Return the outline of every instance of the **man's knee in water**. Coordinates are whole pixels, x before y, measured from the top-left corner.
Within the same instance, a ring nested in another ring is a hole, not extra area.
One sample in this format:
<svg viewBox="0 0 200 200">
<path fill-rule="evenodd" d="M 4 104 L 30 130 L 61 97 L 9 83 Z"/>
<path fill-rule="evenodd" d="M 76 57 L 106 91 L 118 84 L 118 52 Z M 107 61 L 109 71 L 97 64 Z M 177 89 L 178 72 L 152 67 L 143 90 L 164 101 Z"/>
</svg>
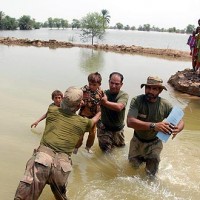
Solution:
<svg viewBox="0 0 200 200">
<path fill-rule="evenodd" d="M 159 161 L 157 158 L 150 158 L 146 160 L 146 173 L 149 175 L 155 176 L 158 171 Z"/>
</svg>

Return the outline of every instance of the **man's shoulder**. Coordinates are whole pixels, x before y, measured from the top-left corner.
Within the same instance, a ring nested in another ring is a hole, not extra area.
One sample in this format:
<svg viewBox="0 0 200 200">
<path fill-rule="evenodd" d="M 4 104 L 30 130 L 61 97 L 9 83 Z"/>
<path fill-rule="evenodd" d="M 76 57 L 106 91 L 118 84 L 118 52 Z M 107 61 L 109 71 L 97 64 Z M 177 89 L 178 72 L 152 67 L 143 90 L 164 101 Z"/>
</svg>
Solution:
<svg viewBox="0 0 200 200">
<path fill-rule="evenodd" d="M 159 98 L 161 103 L 169 105 L 171 105 L 171 104 L 167 99 L 160 97 Z"/>
<path fill-rule="evenodd" d="M 120 90 L 119 93 L 121 95 L 128 95 L 128 93 L 123 90 Z"/>
<path fill-rule="evenodd" d="M 143 102 L 145 99 L 145 95 L 143 94 L 141 95 L 139 95 L 132 97 L 132 101 L 134 101 Z"/>
</svg>

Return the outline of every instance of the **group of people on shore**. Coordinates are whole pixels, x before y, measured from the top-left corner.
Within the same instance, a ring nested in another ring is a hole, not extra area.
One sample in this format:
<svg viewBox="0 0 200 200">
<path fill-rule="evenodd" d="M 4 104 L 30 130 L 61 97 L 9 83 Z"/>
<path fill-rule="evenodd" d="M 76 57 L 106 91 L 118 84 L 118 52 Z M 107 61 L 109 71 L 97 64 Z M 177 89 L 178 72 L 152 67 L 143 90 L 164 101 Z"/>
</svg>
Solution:
<svg viewBox="0 0 200 200">
<path fill-rule="evenodd" d="M 129 97 L 127 93 L 121 89 L 123 85 L 123 75 L 118 72 L 114 72 L 109 75 L 109 89 L 102 91 L 101 86 L 102 76 L 97 72 L 88 75 L 88 84 L 81 88 L 72 86 L 65 91 L 64 95 L 58 89 L 52 93 L 53 103 L 49 106 L 48 111 L 39 119 L 30 126 L 35 128 L 40 121 L 46 118 L 46 123 L 44 131 L 39 147 L 33 151 L 32 157 L 28 160 L 24 175 L 20 182 L 15 195 L 15 200 L 24 199 L 38 199 L 46 184 L 49 184 L 54 195 L 57 200 L 67 200 L 66 191 L 67 181 L 72 168 L 72 164 L 71 157 L 73 153 L 77 154 L 78 150 L 83 142 L 83 137 L 85 132 L 89 132 L 85 148 L 88 153 L 93 153 L 91 148 L 94 143 L 96 132 L 100 149 L 105 153 L 111 153 L 114 147 L 121 147 L 125 146 L 124 128 L 125 126 L 125 113 Z M 163 90 L 167 90 L 163 83 L 162 79 L 156 76 L 149 76 L 146 83 L 141 84 L 141 88 L 145 87 L 145 93 L 132 98 L 126 120 L 128 127 L 134 129 L 134 133 L 130 143 L 128 158 L 129 162 L 134 168 L 138 168 L 142 163 L 146 164 L 145 170 L 148 176 L 155 176 L 158 171 L 160 156 L 163 147 L 162 142 L 156 135 L 160 131 L 166 134 L 172 134 L 172 140 L 183 128 L 185 123 L 181 120 L 176 126 L 171 126 L 168 122 L 164 120 L 170 113 L 173 107 L 167 100 L 159 96 Z"/>
<path fill-rule="evenodd" d="M 200 18 L 198 21 L 198 25 L 196 29 L 191 33 L 193 34 L 189 36 L 187 43 L 190 47 L 190 54 L 192 57 L 192 66 L 194 71 L 199 75 L 200 75 Z"/>
</svg>

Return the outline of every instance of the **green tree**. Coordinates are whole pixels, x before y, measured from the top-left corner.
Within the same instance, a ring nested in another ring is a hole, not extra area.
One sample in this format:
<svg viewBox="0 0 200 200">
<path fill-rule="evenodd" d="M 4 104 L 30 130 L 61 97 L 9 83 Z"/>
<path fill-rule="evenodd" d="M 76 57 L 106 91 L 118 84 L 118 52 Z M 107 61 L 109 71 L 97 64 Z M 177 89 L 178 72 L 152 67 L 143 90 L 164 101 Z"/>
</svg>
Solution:
<svg viewBox="0 0 200 200">
<path fill-rule="evenodd" d="M 106 26 L 110 23 L 110 16 L 108 10 L 104 9 L 102 10 L 101 11 L 103 19 L 103 27 L 105 30 Z"/>
<path fill-rule="evenodd" d="M 186 27 L 186 33 L 189 34 L 193 32 L 194 30 L 195 32 L 195 26 L 190 24 Z"/>
<path fill-rule="evenodd" d="M 94 37 L 95 37 L 99 39 L 103 39 L 102 38 L 105 32 L 105 28 L 102 27 L 103 18 L 102 17 L 99 13 L 95 12 L 94 13 L 90 13 L 86 15 L 88 16 L 83 17 L 81 21 L 81 30 L 83 33 L 82 32 L 81 36 L 83 40 L 86 39 L 91 38 L 92 42 L 92 46 L 94 42 Z"/>
<path fill-rule="evenodd" d="M 77 29 L 81 27 L 80 21 L 78 19 L 73 19 L 72 22 L 71 26 L 72 24 L 72 29 L 77 28 Z"/>
<path fill-rule="evenodd" d="M 68 28 L 69 24 L 68 25 L 68 20 L 61 19 L 61 26 L 64 30 L 64 28 Z"/>
<path fill-rule="evenodd" d="M 56 27 L 59 29 L 61 26 L 61 19 L 59 18 L 55 18 L 53 19 L 55 26 Z"/>
<path fill-rule="evenodd" d="M 137 27 L 133 26 L 129 29 L 134 30 L 136 30 L 136 28 Z"/>
<path fill-rule="evenodd" d="M 143 26 L 143 30 L 146 31 L 150 31 L 151 27 L 150 24 L 144 24 Z"/>
<path fill-rule="evenodd" d="M 5 15 L 3 11 L 0 11 L 0 30 L 4 29 L 3 28 L 3 19 Z"/>
<path fill-rule="evenodd" d="M 122 23 L 118 22 L 117 24 L 116 22 L 116 28 L 120 30 L 124 28 L 122 27 L 124 27 Z"/>
<path fill-rule="evenodd" d="M 51 17 L 49 18 L 48 19 L 48 25 L 50 29 L 51 27 L 51 30 L 54 26 L 54 21 Z"/>
<path fill-rule="evenodd" d="M 151 28 L 150 24 L 145 24 L 142 26 L 140 25 L 138 29 L 140 31 L 150 31 L 151 29 Z"/>
<path fill-rule="evenodd" d="M 40 28 L 42 25 L 42 23 L 34 21 L 36 20 L 34 18 L 33 20 L 33 28 L 36 29 L 40 29 Z"/>
<path fill-rule="evenodd" d="M 32 30 L 34 22 L 33 21 L 30 16 L 26 15 L 23 15 L 19 20 L 19 26 L 20 30 Z"/>
<path fill-rule="evenodd" d="M 124 28 L 124 30 L 130 30 L 130 26 L 128 25 L 127 24 Z"/>
<path fill-rule="evenodd" d="M 45 21 L 42 25 L 42 27 L 46 28 L 49 27 L 48 24 L 49 26 L 48 21 Z"/>
<path fill-rule="evenodd" d="M 172 27 L 174 28 L 170 28 L 169 27 L 168 32 L 176 32 L 176 27 Z"/>
<path fill-rule="evenodd" d="M 5 18 L 3 18 L 2 23 L 2 29 L 7 30 L 16 30 L 18 26 L 18 23 L 16 19 L 14 18 L 8 17 L 10 16 L 5 16 Z"/>
</svg>

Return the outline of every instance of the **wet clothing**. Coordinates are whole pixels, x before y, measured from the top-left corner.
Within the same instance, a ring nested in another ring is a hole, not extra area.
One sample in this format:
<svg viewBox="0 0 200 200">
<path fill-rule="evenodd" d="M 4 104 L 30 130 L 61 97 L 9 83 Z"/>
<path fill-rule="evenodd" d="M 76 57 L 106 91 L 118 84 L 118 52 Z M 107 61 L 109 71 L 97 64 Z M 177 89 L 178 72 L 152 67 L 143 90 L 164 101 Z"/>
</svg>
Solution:
<svg viewBox="0 0 200 200">
<path fill-rule="evenodd" d="M 69 111 L 65 111 L 57 107 L 50 105 L 47 113 L 46 124 L 44 132 L 39 148 L 35 150 L 33 155 L 27 163 L 24 176 L 20 182 L 15 195 L 15 199 L 34 200 L 38 199 L 42 191 L 46 184 L 49 184 L 54 195 L 57 200 L 66 200 L 66 190 L 67 180 L 71 170 L 71 160 L 70 156 L 80 136 L 82 135 L 92 127 L 92 122 L 90 119 L 82 117 Z"/>
<path fill-rule="evenodd" d="M 125 145 L 124 138 L 124 133 L 123 135 L 124 129 L 125 107 L 126 107 L 128 100 L 128 94 L 123 91 L 121 91 L 117 94 L 112 94 L 111 95 L 110 90 L 106 90 L 105 93 L 107 96 L 108 101 L 112 102 L 121 103 L 125 105 L 124 109 L 119 112 L 110 109 L 102 105 L 101 106 L 101 125 L 100 123 L 97 129 L 97 135 L 99 142 L 99 147 L 100 147 L 102 151 L 109 151 L 115 146 L 120 147 Z"/>
<path fill-rule="evenodd" d="M 156 137 L 157 132 L 149 129 L 150 130 L 134 130 L 134 134 L 132 139 L 131 139 L 128 158 L 130 159 L 128 160 L 134 164 L 132 165 L 137 165 L 142 162 L 146 162 L 146 170 L 153 174 L 155 174 L 156 173 L 158 169 L 158 165 L 160 161 L 160 153 L 162 149 L 162 144 L 161 140 Z M 159 96 L 157 101 L 153 103 L 147 101 L 145 95 L 139 95 L 141 96 L 134 97 L 131 102 L 128 114 L 128 116 L 130 116 L 146 122 L 154 122 L 154 123 L 163 121 L 168 116 L 172 109 L 172 105 L 166 100 L 160 97 Z M 149 163 L 151 163 L 151 167 L 149 167 Z M 151 161 L 154 160 L 153 162 Z M 147 163 L 148 160 L 148 165 Z"/>
<path fill-rule="evenodd" d="M 99 147 L 100 147 L 102 151 L 106 152 L 110 152 L 114 146 L 118 147 L 122 147 L 125 146 L 124 137 L 124 129 L 123 129 L 119 131 L 109 131 L 105 129 L 99 128 L 98 129 L 97 134 L 99 143 Z"/>
<path fill-rule="evenodd" d="M 83 116 L 84 117 L 91 118 L 95 116 L 98 111 L 99 113 L 100 109 L 100 102 L 102 98 L 104 95 L 103 91 L 100 89 L 95 90 L 97 91 L 91 91 L 89 87 L 86 85 L 82 88 L 83 92 L 83 97 L 84 105 L 80 108 L 79 115 Z M 86 142 L 86 146 L 87 148 L 91 148 L 93 146 L 95 138 L 96 132 L 96 126 L 95 124 L 89 132 L 88 137 Z M 81 136 L 77 144 L 76 143 L 76 148 L 80 148 L 83 142 L 83 136 Z"/>
<path fill-rule="evenodd" d="M 129 160 L 133 165 L 136 169 L 137 168 L 144 162 L 146 163 L 146 168 L 147 172 L 153 175 L 155 175 L 158 170 L 158 168 L 160 160 L 160 154 L 163 148 L 163 146 L 162 141 L 158 139 L 158 138 L 152 141 L 148 142 L 143 142 L 136 137 L 134 135 L 130 142 L 129 154 L 128 156 Z"/>
<path fill-rule="evenodd" d="M 57 153 L 49 148 L 44 146 L 40 146 L 37 150 L 35 150 L 33 155 L 27 163 L 24 176 L 20 182 L 14 198 L 16 200 L 20 199 L 27 200 L 37 200 L 39 197 L 47 182 L 49 184 L 54 195 L 57 200 L 67 200 L 66 193 L 66 189 L 68 177 L 72 169 L 70 157 L 64 153 Z"/>
</svg>

